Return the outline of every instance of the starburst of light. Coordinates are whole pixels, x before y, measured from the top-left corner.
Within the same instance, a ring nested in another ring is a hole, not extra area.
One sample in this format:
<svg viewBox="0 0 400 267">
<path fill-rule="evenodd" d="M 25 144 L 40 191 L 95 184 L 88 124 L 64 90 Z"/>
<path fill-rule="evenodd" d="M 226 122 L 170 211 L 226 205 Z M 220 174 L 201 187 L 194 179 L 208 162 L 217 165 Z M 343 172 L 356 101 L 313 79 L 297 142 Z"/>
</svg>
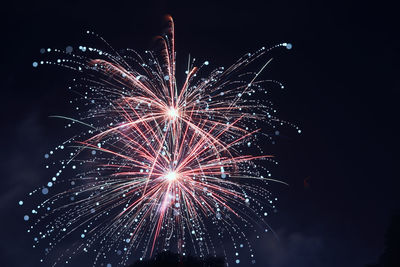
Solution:
<svg viewBox="0 0 400 267">
<path fill-rule="evenodd" d="M 176 250 L 184 255 L 193 252 L 201 256 L 224 253 L 223 245 L 230 241 L 237 257 L 239 247 L 248 247 L 254 264 L 253 250 L 247 234 L 259 228 L 269 230 L 265 219 L 268 209 L 275 209 L 274 198 L 268 187 L 269 182 L 282 182 L 272 178 L 269 170 L 261 162 L 277 163 L 257 145 L 259 139 L 272 141 L 272 134 L 264 133 L 261 128 L 268 125 L 276 134 L 278 125 L 296 126 L 276 118 L 276 110 L 264 95 L 268 93 L 267 84 L 283 85 L 273 80 L 258 80 L 259 76 L 271 59 L 256 72 L 239 72 L 275 47 L 291 48 L 291 44 L 283 43 L 268 49 L 263 47 L 254 53 L 247 53 L 228 68 L 217 68 L 208 75 L 203 75 L 203 69 L 210 64 L 206 61 L 196 68 L 194 60 L 189 57 L 185 80 L 180 87 L 176 79 L 176 57 L 173 19 L 169 16 L 167 33 L 157 38 L 157 52 L 146 51 L 146 58 L 131 49 L 118 53 L 101 38 L 92 32 L 87 33 L 98 37 L 108 46 L 106 50 L 80 45 L 78 53 L 72 53 L 72 46 L 65 51 L 50 48 L 41 52 L 58 56 L 56 60 L 34 62 L 33 66 L 55 64 L 77 71 L 79 75 L 71 89 L 78 95 L 73 102 L 76 107 L 78 119 L 62 116 L 53 116 L 68 120 L 66 127 L 81 127 L 82 131 L 54 149 L 67 152 L 68 157 L 47 165 L 48 169 L 58 168 L 53 178 L 46 185 L 31 192 L 31 197 L 37 192 L 47 195 L 50 189 L 53 193 L 32 210 L 33 220 L 26 214 L 24 220 L 33 222 L 28 231 L 35 233 L 35 245 L 44 244 L 46 256 L 65 240 L 79 236 L 80 242 L 75 242 L 67 252 L 59 254 L 56 263 L 67 263 L 72 255 L 82 251 L 94 254 L 93 266 L 105 262 L 114 252 L 121 258 L 119 264 L 124 265 L 132 255 L 144 257 L 152 255 L 155 250 L 169 249 Z M 53 150 L 45 158 L 54 158 Z M 62 173 L 68 176 L 61 180 Z"/>
</svg>

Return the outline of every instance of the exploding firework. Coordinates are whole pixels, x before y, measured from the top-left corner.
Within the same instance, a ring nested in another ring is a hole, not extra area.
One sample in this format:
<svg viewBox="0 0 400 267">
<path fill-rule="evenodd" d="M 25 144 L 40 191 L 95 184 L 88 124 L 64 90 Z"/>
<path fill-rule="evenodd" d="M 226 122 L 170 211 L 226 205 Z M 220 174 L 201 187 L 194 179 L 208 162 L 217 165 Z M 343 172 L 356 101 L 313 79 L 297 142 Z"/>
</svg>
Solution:
<svg viewBox="0 0 400 267">
<path fill-rule="evenodd" d="M 271 60 L 267 61 L 257 72 L 243 72 L 245 67 L 276 47 L 292 48 L 290 44 L 283 43 L 268 49 L 263 48 L 243 56 L 227 69 L 217 68 L 207 75 L 202 74 L 209 63 L 207 60 L 195 68 L 195 60 L 189 57 L 185 79 L 180 86 L 176 79 L 176 53 L 174 45 L 174 24 L 169 16 L 167 30 L 163 36 L 158 37 L 155 52 L 146 51 L 144 57 L 130 48 L 118 53 L 101 38 L 92 32 L 87 32 L 101 39 L 107 48 L 103 49 L 81 45 L 75 54 L 70 46 L 65 50 L 53 49 L 41 50 L 42 54 L 57 55 L 57 59 L 32 63 L 34 67 L 44 64 L 58 65 L 77 71 L 79 75 L 70 89 L 78 95 L 75 99 L 78 118 L 52 116 L 68 120 L 66 127 L 76 126 L 82 131 L 55 148 L 60 153 L 65 152 L 68 156 L 46 166 L 50 169 L 57 168 L 56 174 L 46 185 L 31 192 L 31 196 L 38 192 L 49 196 L 32 211 L 32 218 L 25 214 L 24 219 L 32 222 L 28 231 L 34 234 L 34 247 L 45 247 L 45 254 L 58 253 L 55 264 L 67 264 L 75 254 L 88 253 L 94 256 L 93 266 L 113 261 L 113 253 L 119 256 L 119 264 L 124 265 L 131 258 L 144 258 L 164 249 L 175 250 L 182 254 L 193 253 L 202 256 L 225 253 L 224 245 L 231 243 L 239 264 L 238 248 L 248 247 L 254 264 L 253 248 L 247 236 L 249 232 L 270 229 L 265 220 L 270 209 L 275 209 L 274 198 L 268 188 L 268 182 L 282 182 L 271 178 L 271 173 L 261 162 L 275 162 L 270 155 L 265 155 L 257 143 L 259 139 L 272 140 L 271 136 L 261 131 L 260 122 L 276 131 L 276 127 L 284 124 L 297 127 L 276 117 L 272 104 L 259 95 L 267 93 L 267 83 L 283 87 L 279 82 L 272 80 L 259 80 L 258 77 Z M 56 249 L 68 241 L 74 243 L 62 254 Z M 45 155 L 46 161 L 55 157 L 51 151 Z"/>
</svg>

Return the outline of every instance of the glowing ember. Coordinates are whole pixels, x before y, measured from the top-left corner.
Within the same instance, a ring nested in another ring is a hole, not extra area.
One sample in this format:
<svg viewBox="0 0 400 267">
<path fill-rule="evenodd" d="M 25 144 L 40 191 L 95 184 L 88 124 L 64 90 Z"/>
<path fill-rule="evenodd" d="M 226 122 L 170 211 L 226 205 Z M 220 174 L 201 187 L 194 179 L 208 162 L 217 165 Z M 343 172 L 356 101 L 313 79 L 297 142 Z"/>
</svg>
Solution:
<svg viewBox="0 0 400 267">
<path fill-rule="evenodd" d="M 165 176 L 167 180 L 171 182 L 177 179 L 177 176 L 176 172 L 172 171 L 170 172 Z"/>
<path fill-rule="evenodd" d="M 168 115 L 171 120 L 175 120 L 179 115 L 178 110 L 173 107 L 170 107 L 168 110 Z"/>
</svg>

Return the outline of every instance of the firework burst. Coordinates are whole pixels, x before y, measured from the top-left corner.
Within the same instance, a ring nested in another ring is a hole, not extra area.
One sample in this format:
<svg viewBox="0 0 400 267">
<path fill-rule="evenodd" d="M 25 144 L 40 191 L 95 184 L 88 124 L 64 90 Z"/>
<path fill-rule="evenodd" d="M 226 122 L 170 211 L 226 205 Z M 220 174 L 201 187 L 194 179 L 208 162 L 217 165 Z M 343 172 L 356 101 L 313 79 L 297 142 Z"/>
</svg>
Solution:
<svg viewBox="0 0 400 267">
<path fill-rule="evenodd" d="M 70 89 L 77 93 L 75 100 L 78 119 L 54 115 L 68 121 L 67 127 L 76 126 L 83 130 L 54 149 L 67 153 L 67 157 L 46 166 L 58 170 L 47 186 L 36 189 L 30 195 L 40 192 L 46 196 L 51 188 L 52 194 L 32 210 L 33 218 L 23 217 L 32 222 L 28 231 L 36 234 L 34 247 L 44 244 L 46 256 L 69 239 L 76 241 L 64 253 L 60 253 L 54 263 L 68 263 L 74 254 L 87 253 L 94 255 L 93 266 L 112 261 L 114 252 L 120 257 L 119 264 L 124 265 L 131 257 L 142 258 L 153 254 L 155 250 L 171 249 L 183 254 L 195 253 L 201 256 L 224 253 L 223 245 L 229 240 L 235 250 L 247 246 L 254 264 L 253 250 L 246 234 L 257 229 L 268 230 L 265 219 L 268 209 L 274 209 L 274 198 L 267 188 L 269 181 L 281 182 L 272 178 L 262 161 L 275 162 L 270 155 L 266 155 L 256 144 L 260 138 L 272 139 L 270 135 L 262 133 L 258 121 L 273 128 L 285 124 L 298 128 L 274 116 L 275 110 L 270 102 L 258 96 L 267 93 L 266 84 L 271 83 L 283 88 L 279 82 L 272 80 L 259 80 L 258 77 L 271 60 L 267 61 L 258 72 L 239 72 L 273 48 L 280 47 L 292 48 L 290 44 L 283 43 L 268 49 L 263 48 L 243 56 L 227 69 L 217 68 L 206 76 L 201 73 L 210 62 L 206 61 L 195 68 L 195 60 L 189 57 L 185 79 L 180 86 L 176 79 L 176 53 L 174 45 L 174 25 L 171 17 L 167 17 L 168 25 L 165 35 L 158 37 L 155 52 L 147 51 L 144 57 L 130 48 L 118 53 L 100 37 L 90 31 L 107 45 L 107 49 L 83 46 L 74 54 L 70 46 L 65 50 L 48 49 L 41 52 L 58 56 L 55 60 L 34 62 L 34 67 L 44 64 L 57 65 L 78 71 L 78 77 Z M 45 158 L 54 157 L 52 150 Z"/>
</svg>

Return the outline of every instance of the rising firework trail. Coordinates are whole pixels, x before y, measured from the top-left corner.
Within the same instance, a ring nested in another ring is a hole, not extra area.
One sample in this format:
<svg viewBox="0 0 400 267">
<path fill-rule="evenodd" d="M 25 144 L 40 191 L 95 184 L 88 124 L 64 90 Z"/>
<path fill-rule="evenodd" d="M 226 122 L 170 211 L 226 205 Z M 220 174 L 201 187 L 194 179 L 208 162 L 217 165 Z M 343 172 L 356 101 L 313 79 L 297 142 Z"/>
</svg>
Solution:
<svg viewBox="0 0 400 267">
<path fill-rule="evenodd" d="M 266 126 L 276 133 L 279 125 L 289 125 L 300 131 L 296 126 L 277 118 L 275 109 L 266 98 L 270 84 L 279 88 L 284 86 L 275 80 L 260 80 L 260 75 L 272 59 L 268 59 L 256 72 L 244 71 L 247 66 L 277 47 L 291 48 L 291 44 L 283 43 L 268 49 L 263 47 L 256 52 L 246 54 L 228 68 L 218 68 L 205 75 L 206 61 L 196 66 L 195 59 L 188 59 L 185 79 L 181 83 L 176 80 L 176 59 L 174 25 L 171 17 L 167 17 L 168 27 L 164 35 L 157 37 L 154 51 L 147 51 L 142 55 L 130 49 L 117 52 L 101 37 L 91 32 L 86 33 L 98 37 L 106 47 L 102 49 L 81 45 L 74 54 L 72 46 L 65 49 L 41 49 L 42 53 L 54 58 L 33 63 L 34 67 L 45 64 L 61 66 L 78 72 L 70 89 L 78 95 L 71 102 L 77 111 L 74 116 L 51 116 L 67 120 L 66 128 L 75 127 L 80 131 L 45 155 L 48 169 L 55 170 L 55 175 L 47 184 L 32 191 L 29 195 L 37 201 L 36 193 L 42 193 L 46 198 L 37 204 L 30 215 L 23 216 L 30 223 L 28 231 L 34 235 L 34 247 L 43 248 L 46 256 L 57 255 L 54 265 L 70 263 L 73 256 L 87 253 L 93 256 L 93 266 L 110 266 L 118 255 L 118 264 L 125 265 L 130 259 L 150 257 L 155 251 L 174 250 L 182 254 L 195 253 L 200 256 L 235 254 L 235 262 L 240 263 L 238 250 L 246 247 L 250 253 L 250 262 L 255 262 L 253 251 L 248 235 L 259 230 L 266 231 L 270 229 L 265 219 L 270 210 L 275 210 L 275 198 L 268 189 L 271 182 L 285 183 L 272 178 L 265 162 L 276 163 L 271 155 L 265 154 L 257 144 L 260 139 L 272 141 L 272 134 L 265 133 Z M 73 244 L 63 252 L 59 251 L 66 242 Z M 56 152 L 66 155 L 57 161 Z M 226 250 L 226 244 L 231 244 L 232 249 Z"/>
</svg>

